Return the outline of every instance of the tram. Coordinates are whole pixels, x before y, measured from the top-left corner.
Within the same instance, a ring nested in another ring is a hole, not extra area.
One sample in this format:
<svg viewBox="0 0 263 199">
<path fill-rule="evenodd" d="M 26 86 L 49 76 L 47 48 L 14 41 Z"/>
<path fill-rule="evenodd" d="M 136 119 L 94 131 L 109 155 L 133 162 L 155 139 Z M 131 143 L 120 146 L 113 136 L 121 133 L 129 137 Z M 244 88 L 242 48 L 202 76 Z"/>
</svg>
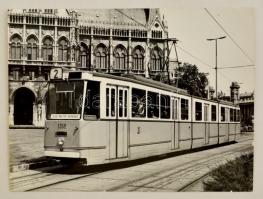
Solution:
<svg viewBox="0 0 263 199">
<path fill-rule="evenodd" d="M 51 69 L 51 78 L 48 89 L 47 114 L 44 143 L 45 155 L 58 158 L 85 159 L 87 165 L 124 161 L 170 153 L 176 151 L 187 150 L 205 146 L 219 144 L 234 141 L 240 133 L 240 111 L 239 107 L 229 102 L 222 102 L 191 96 L 184 90 L 152 80 L 133 75 L 119 76 L 94 72 L 80 71 L 63 72 L 61 68 Z"/>
</svg>

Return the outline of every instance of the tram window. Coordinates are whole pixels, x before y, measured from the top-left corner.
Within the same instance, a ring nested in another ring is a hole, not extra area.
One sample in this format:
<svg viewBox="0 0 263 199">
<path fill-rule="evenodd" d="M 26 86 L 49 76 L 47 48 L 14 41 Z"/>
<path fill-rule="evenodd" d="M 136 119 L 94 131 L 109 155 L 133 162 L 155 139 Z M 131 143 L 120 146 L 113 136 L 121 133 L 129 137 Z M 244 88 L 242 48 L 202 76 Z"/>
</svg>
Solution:
<svg viewBox="0 0 263 199">
<path fill-rule="evenodd" d="M 139 89 L 132 88 L 132 117 L 145 117 L 146 115 L 146 91 Z"/>
<path fill-rule="evenodd" d="M 165 119 L 169 119 L 170 117 L 170 96 L 166 95 L 161 95 L 161 118 Z"/>
<path fill-rule="evenodd" d="M 147 114 L 148 118 L 159 118 L 159 94 L 157 93 L 152 92 L 148 92 L 147 101 Z"/>
<path fill-rule="evenodd" d="M 109 114 L 109 96 L 110 98 L 109 93 L 109 88 L 106 88 L 106 115 L 108 118 Z"/>
<path fill-rule="evenodd" d="M 225 121 L 225 108 L 223 107 L 221 107 L 221 122 Z"/>
<path fill-rule="evenodd" d="M 209 106 L 210 105 L 206 104 L 204 106 L 204 121 L 208 121 L 209 110 Z"/>
<path fill-rule="evenodd" d="M 188 108 L 189 110 L 188 104 L 188 100 L 186 99 L 181 99 L 181 120 L 188 120 Z"/>
<path fill-rule="evenodd" d="M 236 110 L 236 121 L 239 122 L 240 120 L 240 110 Z"/>
<path fill-rule="evenodd" d="M 173 99 L 172 102 L 172 119 L 173 119 L 177 120 L 178 118 L 178 100 L 177 99 Z"/>
<path fill-rule="evenodd" d="M 95 81 L 88 81 L 87 86 L 87 90 L 85 100 L 84 115 L 84 119 L 90 119 L 88 118 L 98 119 L 100 116 L 100 83 Z"/>
<path fill-rule="evenodd" d="M 230 111 L 230 122 L 233 122 L 234 120 L 234 109 L 231 108 Z"/>
<path fill-rule="evenodd" d="M 230 113 L 229 108 L 225 108 L 225 121 L 228 122 L 229 122 L 229 111 Z"/>
<path fill-rule="evenodd" d="M 217 106 L 213 105 L 211 107 L 211 119 L 212 121 L 216 121 L 217 113 L 216 114 L 217 110 L 216 112 L 216 107 Z"/>
<path fill-rule="evenodd" d="M 195 102 L 195 120 L 197 121 L 201 121 L 202 119 L 202 103 L 198 102 Z"/>
<path fill-rule="evenodd" d="M 233 121 L 236 122 L 236 116 L 237 112 L 236 114 L 237 110 L 235 109 L 233 109 Z"/>
<path fill-rule="evenodd" d="M 127 117 L 127 90 L 125 90 L 124 93 L 124 117 Z"/>
<path fill-rule="evenodd" d="M 123 90 L 119 90 L 119 103 L 118 101 L 119 105 L 119 117 L 123 117 L 124 103 Z"/>
<path fill-rule="evenodd" d="M 115 89 L 112 88 L 111 91 L 111 116 L 114 117 L 115 115 L 115 109 L 116 111 L 115 106 Z"/>
</svg>

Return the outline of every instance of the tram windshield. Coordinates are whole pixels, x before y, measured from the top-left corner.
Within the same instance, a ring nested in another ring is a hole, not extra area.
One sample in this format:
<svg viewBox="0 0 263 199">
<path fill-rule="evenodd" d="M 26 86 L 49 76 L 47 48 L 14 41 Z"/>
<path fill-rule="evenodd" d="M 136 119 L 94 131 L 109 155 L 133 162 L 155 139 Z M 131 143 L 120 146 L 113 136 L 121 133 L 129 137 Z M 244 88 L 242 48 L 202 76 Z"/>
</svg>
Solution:
<svg viewBox="0 0 263 199">
<path fill-rule="evenodd" d="M 84 81 L 62 81 L 60 82 L 50 83 L 48 92 L 47 113 L 47 118 L 50 119 L 80 119 L 82 103 L 83 103 L 83 99 Z"/>
</svg>

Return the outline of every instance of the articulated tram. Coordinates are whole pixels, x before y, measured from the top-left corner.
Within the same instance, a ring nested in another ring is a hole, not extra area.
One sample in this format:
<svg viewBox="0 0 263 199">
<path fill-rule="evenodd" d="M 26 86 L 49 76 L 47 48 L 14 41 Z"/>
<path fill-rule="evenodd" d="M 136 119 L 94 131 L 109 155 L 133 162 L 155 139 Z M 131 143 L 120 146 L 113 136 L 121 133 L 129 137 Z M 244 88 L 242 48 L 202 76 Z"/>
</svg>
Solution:
<svg viewBox="0 0 263 199">
<path fill-rule="evenodd" d="M 52 69 L 48 93 L 47 112 L 44 145 L 46 156 L 62 158 L 85 159 L 88 165 L 130 160 L 164 154 L 182 150 L 192 149 L 200 147 L 234 141 L 240 133 L 240 108 L 231 103 L 221 102 L 191 96 L 185 91 L 172 86 L 138 76 L 133 75 L 119 76 L 93 72 L 82 71 L 62 72 L 62 69 Z"/>
</svg>

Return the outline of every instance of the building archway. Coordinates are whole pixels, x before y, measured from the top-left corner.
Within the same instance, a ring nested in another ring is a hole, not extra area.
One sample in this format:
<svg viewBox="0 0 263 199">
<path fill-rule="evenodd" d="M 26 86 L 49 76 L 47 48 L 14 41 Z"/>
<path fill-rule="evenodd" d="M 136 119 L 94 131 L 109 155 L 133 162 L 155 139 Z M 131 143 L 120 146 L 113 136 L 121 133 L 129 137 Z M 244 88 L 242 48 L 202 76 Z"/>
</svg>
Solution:
<svg viewBox="0 0 263 199">
<path fill-rule="evenodd" d="M 35 100 L 35 98 L 34 94 L 30 89 L 26 88 L 20 88 L 15 92 L 14 97 L 14 125 L 32 125 L 33 123 L 33 108 Z"/>
</svg>

